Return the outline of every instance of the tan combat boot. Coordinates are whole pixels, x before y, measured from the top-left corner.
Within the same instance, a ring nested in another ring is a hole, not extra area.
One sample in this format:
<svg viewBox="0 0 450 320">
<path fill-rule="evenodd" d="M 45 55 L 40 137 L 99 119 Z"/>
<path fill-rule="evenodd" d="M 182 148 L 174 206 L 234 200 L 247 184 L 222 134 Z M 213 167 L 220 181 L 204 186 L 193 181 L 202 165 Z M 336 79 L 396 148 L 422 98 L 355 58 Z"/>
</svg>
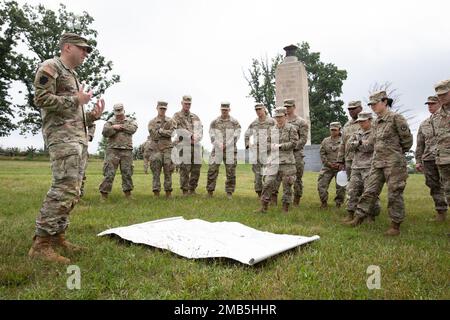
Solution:
<svg viewBox="0 0 450 320">
<path fill-rule="evenodd" d="M 261 201 L 261 207 L 257 210 L 254 211 L 254 213 L 266 213 L 268 209 L 269 204 L 270 203 L 262 200 Z"/>
<path fill-rule="evenodd" d="M 171 191 L 166 191 L 165 194 L 166 198 L 171 198 Z"/>
<path fill-rule="evenodd" d="M 277 196 L 276 194 L 272 194 L 271 196 L 270 205 L 278 206 L 277 205 Z"/>
<path fill-rule="evenodd" d="M 186 190 L 183 190 L 182 192 L 183 196 L 188 196 L 189 194 L 190 193 Z"/>
<path fill-rule="evenodd" d="M 324 209 L 328 208 L 328 206 L 327 202 L 321 202 L 321 204 L 320 209 Z"/>
<path fill-rule="evenodd" d="M 208 197 L 211 198 L 213 197 L 213 191 L 208 191 Z"/>
<path fill-rule="evenodd" d="M 106 201 L 108 198 L 108 193 L 101 192 L 101 201 Z"/>
<path fill-rule="evenodd" d="M 131 192 L 132 191 L 125 191 L 124 194 L 126 198 L 126 199 L 131 200 L 132 199 Z"/>
<path fill-rule="evenodd" d="M 437 211 L 437 213 L 433 221 L 438 222 L 443 222 L 447 219 L 446 218 L 447 211 Z"/>
<path fill-rule="evenodd" d="M 341 205 L 341 203 L 336 203 L 336 208 L 341 208 L 342 203 Z"/>
<path fill-rule="evenodd" d="M 285 213 L 288 213 L 289 211 L 289 203 L 283 203 L 282 211 Z"/>
<path fill-rule="evenodd" d="M 227 192 L 227 199 L 232 200 L 232 193 L 231 192 Z"/>
<path fill-rule="evenodd" d="M 159 197 L 160 195 L 160 191 L 153 191 L 155 197 Z"/>
<path fill-rule="evenodd" d="M 262 194 L 262 192 L 260 191 L 255 192 L 257 193 L 258 199 L 260 199 Z"/>
<path fill-rule="evenodd" d="M 400 233 L 400 223 L 391 222 L 391 226 L 385 233 L 386 236 L 398 236 Z"/>
<path fill-rule="evenodd" d="M 60 255 L 53 249 L 52 244 L 52 239 L 50 236 L 42 237 L 38 236 L 34 236 L 32 246 L 27 255 L 31 258 L 38 258 L 46 261 L 55 262 L 66 264 L 70 264 L 70 259 L 64 257 Z"/>
<path fill-rule="evenodd" d="M 348 210 L 347 213 L 347 217 L 345 218 L 344 219 L 342 222 L 349 222 L 353 220 L 354 218 L 354 211 L 352 211 Z"/>
<path fill-rule="evenodd" d="M 375 223 L 375 216 L 369 215 L 366 220 L 367 222 L 367 223 L 371 224 Z"/>
<path fill-rule="evenodd" d="M 65 239 L 65 232 L 52 236 L 52 241 L 54 246 L 58 246 L 61 247 L 65 250 L 72 253 L 78 253 L 84 251 L 88 250 L 87 249 L 86 247 L 79 246 L 71 243 Z"/>
<path fill-rule="evenodd" d="M 346 222 L 344 224 L 349 226 L 351 227 L 355 227 L 361 224 L 365 219 L 364 217 L 356 216 L 353 219 L 353 220 Z"/>
<path fill-rule="evenodd" d="M 190 195 L 196 195 L 196 191 L 194 190 L 189 190 L 188 193 Z"/>
<path fill-rule="evenodd" d="M 298 196 L 294 196 L 293 205 L 294 207 L 298 207 L 300 203 L 300 197 Z"/>
</svg>

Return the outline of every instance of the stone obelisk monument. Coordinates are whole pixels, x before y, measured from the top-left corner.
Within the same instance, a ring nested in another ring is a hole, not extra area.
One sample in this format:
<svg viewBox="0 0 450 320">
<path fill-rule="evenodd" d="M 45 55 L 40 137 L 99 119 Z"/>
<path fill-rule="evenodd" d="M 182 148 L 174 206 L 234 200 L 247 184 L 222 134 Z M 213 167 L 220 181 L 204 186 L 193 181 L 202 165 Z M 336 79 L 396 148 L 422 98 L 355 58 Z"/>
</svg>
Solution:
<svg viewBox="0 0 450 320">
<path fill-rule="evenodd" d="M 309 105 L 308 82 L 306 71 L 304 64 L 296 57 L 295 53 L 298 47 L 294 45 L 290 45 L 284 48 L 286 52 L 286 56 L 281 64 L 279 64 L 275 72 L 276 94 L 276 106 L 282 106 L 285 99 L 294 99 L 296 107 L 296 114 L 305 119 L 308 124 L 310 129 L 308 135 L 307 145 L 311 145 L 311 126 Z"/>
</svg>

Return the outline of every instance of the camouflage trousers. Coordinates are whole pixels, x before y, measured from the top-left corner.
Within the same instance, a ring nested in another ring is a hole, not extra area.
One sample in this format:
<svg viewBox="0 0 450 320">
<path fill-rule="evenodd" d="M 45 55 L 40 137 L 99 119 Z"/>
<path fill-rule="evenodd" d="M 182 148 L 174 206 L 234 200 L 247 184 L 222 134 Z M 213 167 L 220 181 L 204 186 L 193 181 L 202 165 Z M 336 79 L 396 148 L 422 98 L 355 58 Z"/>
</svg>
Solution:
<svg viewBox="0 0 450 320">
<path fill-rule="evenodd" d="M 335 180 L 338 172 L 340 172 L 336 169 L 329 168 L 327 167 L 323 167 L 320 172 L 318 178 L 318 189 L 319 197 L 321 202 L 328 202 L 328 189 L 331 182 L 334 177 Z M 334 199 L 336 204 L 340 205 L 344 202 L 345 198 L 345 194 L 346 190 L 345 187 L 339 186 L 336 182 L 336 195 Z"/>
<path fill-rule="evenodd" d="M 369 215 L 371 209 L 375 204 L 382 190 L 384 183 L 386 183 L 388 188 L 388 212 L 392 221 L 396 223 L 400 223 L 404 220 L 405 214 L 403 192 L 406 186 L 406 181 L 408 177 L 407 169 L 406 165 L 392 167 L 378 168 L 371 167 L 369 176 L 363 193 L 359 200 L 355 214 L 360 217 L 365 217 Z"/>
<path fill-rule="evenodd" d="M 441 182 L 446 198 L 447 204 L 450 204 L 450 164 L 447 164 L 443 165 L 438 165 L 438 169 Z"/>
<path fill-rule="evenodd" d="M 161 151 L 157 151 L 153 152 L 150 158 L 150 167 L 152 171 L 153 176 L 153 180 L 152 191 L 161 191 L 161 184 L 160 180 L 161 170 L 163 170 L 164 178 L 164 191 L 172 191 L 172 174 L 174 170 L 174 165 L 171 159 L 171 154 L 172 148 L 168 148 Z"/>
<path fill-rule="evenodd" d="M 293 196 L 292 187 L 295 183 L 296 177 L 296 168 L 294 164 L 280 164 L 278 171 L 276 174 L 265 175 L 263 179 L 264 182 L 262 191 L 261 200 L 265 202 L 270 202 L 271 196 L 275 193 L 277 188 L 279 188 L 278 181 L 281 181 L 283 185 L 283 189 L 282 202 L 288 204 L 292 203 L 292 194 Z"/>
<path fill-rule="evenodd" d="M 263 185 L 262 166 L 263 166 L 258 160 L 258 163 L 252 165 L 252 170 L 254 174 L 254 188 L 255 192 L 262 192 Z"/>
<path fill-rule="evenodd" d="M 86 177 L 86 173 L 88 162 L 88 146 L 86 145 L 87 146 L 83 146 L 82 157 L 82 162 L 80 168 L 80 174 L 82 181 L 81 187 L 80 190 L 80 197 L 83 197 L 85 193 L 85 189 Z"/>
<path fill-rule="evenodd" d="M 84 145 L 79 143 L 60 143 L 49 147 L 49 153 L 51 162 L 52 178 L 52 184 L 45 198 L 36 221 L 36 230 L 35 232 L 37 236 L 45 236 L 58 234 L 64 232 L 67 228 L 69 224 L 69 215 L 77 202 L 79 201 L 82 178 L 81 172 L 84 172 L 83 155 Z"/>
<path fill-rule="evenodd" d="M 120 170 L 122 178 L 122 188 L 123 192 L 125 192 L 133 190 L 133 183 L 132 179 L 133 171 L 133 161 L 132 150 L 122 149 L 107 149 L 105 155 L 103 170 L 104 179 L 99 187 L 99 191 L 103 193 L 109 193 L 111 192 L 116 172 L 120 164 Z"/>
<path fill-rule="evenodd" d="M 232 193 L 235 191 L 236 179 L 236 174 L 237 156 L 236 152 L 233 156 L 234 158 L 231 164 L 227 164 L 226 152 L 223 153 L 222 159 L 217 159 L 214 150 L 211 154 L 211 157 L 207 175 L 207 185 L 206 187 L 207 191 L 214 191 L 215 189 L 220 167 L 222 160 L 225 165 L 226 174 L 225 189 L 226 193 Z"/>
<path fill-rule="evenodd" d="M 304 172 L 304 156 L 302 152 L 300 151 L 295 151 L 294 154 L 295 158 L 296 174 L 296 179 L 294 183 L 294 197 L 298 197 L 301 198 L 303 194 L 303 182 L 302 180 Z M 276 186 L 274 191 L 276 196 L 277 193 L 278 195 L 278 191 L 282 182 L 279 178 L 276 183 Z"/>
<path fill-rule="evenodd" d="M 361 169 L 352 169 L 351 172 L 350 180 L 347 186 L 348 201 L 347 208 L 348 211 L 355 212 L 360 197 L 363 193 L 367 185 L 368 179 L 370 172 L 370 168 L 363 168 Z M 379 197 L 378 196 L 373 208 L 368 213 L 373 216 L 378 216 L 381 210 Z"/>
<path fill-rule="evenodd" d="M 179 164 L 180 186 L 181 190 L 186 191 L 193 191 L 197 188 L 202 164 L 201 163 L 194 163 L 196 158 L 195 155 L 196 155 L 198 159 L 202 160 L 201 153 L 201 145 L 191 145 L 191 155 L 190 162 L 184 163 Z M 180 152 L 180 156 L 182 156 L 183 149 Z"/>
<path fill-rule="evenodd" d="M 148 169 L 150 165 L 151 154 L 147 152 L 144 152 L 143 155 L 143 159 L 144 173 L 146 174 L 148 173 Z"/>
</svg>

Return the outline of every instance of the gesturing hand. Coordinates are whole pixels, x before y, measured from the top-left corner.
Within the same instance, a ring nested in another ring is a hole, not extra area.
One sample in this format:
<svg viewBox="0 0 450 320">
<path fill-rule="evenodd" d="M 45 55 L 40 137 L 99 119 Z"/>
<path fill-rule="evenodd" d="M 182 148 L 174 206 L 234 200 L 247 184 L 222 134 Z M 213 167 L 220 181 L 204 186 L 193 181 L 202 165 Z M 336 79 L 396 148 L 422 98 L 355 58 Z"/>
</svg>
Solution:
<svg viewBox="0 0 450 320">
<path fill-rule="evenodd" d="M 92 97 L 93 93 L 91 89 L 88 93 L 85 93 L 84 90 L 84 84 L 82 84 L 79 89 L 79 90 L 76 95 L 78 99 L 79 105 L 84 105 L 90 101 Z"/>
<path fill-rule="evenodd" d="M 99 99 L 94 107 L 92 111 L 92 115 L 96 118 L 94 119 L 99 119 L 103 112 L 105 108 L 105 103 L 104 99 Z"/>
</svg>

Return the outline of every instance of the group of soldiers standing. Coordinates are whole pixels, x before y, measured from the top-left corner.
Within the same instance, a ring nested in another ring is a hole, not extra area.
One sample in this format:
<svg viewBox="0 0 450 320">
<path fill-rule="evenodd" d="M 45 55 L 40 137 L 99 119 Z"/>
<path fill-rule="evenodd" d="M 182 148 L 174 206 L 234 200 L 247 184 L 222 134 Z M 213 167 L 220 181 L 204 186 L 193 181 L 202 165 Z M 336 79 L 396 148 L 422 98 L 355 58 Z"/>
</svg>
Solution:
<svg viewBox="0 0 450 320">
<path fill-rule="evenodd" d="M 105 107 L 103 99 L 97 101 L 92 111 L 86 112 L 84 106 L 92 100 L 92 91 L 86 92 L 78 80 L 75 68 L 81 65 L 92 49 L 85 38 L 72 33 L 64 33 L 60 39 L 61 56 L 41 62 L 35 77 L 35 105 L 41 109 L 43 136 L 50 155 L 52 174 L 52 185 L 45 198 L 36 220 L 36 230 L 29 256 L 62 263 L 70 263 L 70 259 L 60 254 L 59 249 L 69 252 L 77 252 L 86 249 L 67 241 L 65 234 L 69 224 L 69 215 L 82 196 L 88 155 L 87 144 L 92 138 L 96 120 L 100 119 Z M 323 166 L 318 179 L 318 189 L 322 208 L 327 208 L 328 186 L 339 171 L 346 170 L 350 181 L 347 187 L 349 197 L 346 224 L 356 226 L 366 220 L 373 221 L 380 211 L 379 195 L 385 182 L 388 187 L 388 209 L 392 224 L 387 235 L 398 235 L 404 216 L 403 192 L 408 174 L 405 154 L 412 145 L 413 139 L 407 122 L 403 116 L 390 110 L 392 101 L 383 90 L 372 94 L 368 103 L 377 117 L 374 121 L 371 113 L 363 112 L 360 101 L 351 102 L 348 107 L 351 119 L 342 130 L 339 123 L 330 123 L 330 136 L 322 141 L 320 153 Z M 270 203 L 276 204 L 278 190 L 283 183 L 282 210 L 288 212 L 291 204 L 298 207 L 303 193 L 304 150 L 309 130 L 307 122 L 295 114 L 295 101 L 287 98 L 282 106 L 275 109 L 274 118 L 269 117 L 267 110 L 261 102 L 255 105 L 256 118 L 245 132 L 245 147 L 251 154 L 255 178 L 254 188 L 261 202 L 260 213 L 266 212 Z M 157 116 L 148 123 L 149 136 L 144 148 L 144 156 L 150 160 L 145 163 L 145 170 L 151 169 L 153 176 L 153 193 L 159 197 L 161 190 L 160 174 L 164 174 L 164 190 L 167 198 L 172 196 L 172 171 L 179 166 L 180 186 L 184 196 L 196 194 L 201 169 L 203 128 L 198 116 L 190 112 L 192 96 L 182 96 L 181 109 L 171 118 L 166 116 L 168 103 L 160 100 L 157 104 Z M 450 79 L 435 85 L 437 97 L 430 97 L 427 102 L 432 116 L 423 122 L 419 130 L 416 156 L 418 170 L 424 172 L 436 206 L 438 222 L 445 220 L 450 194 Z M 120 167 L 122 175 L 122 190 L 127 198 L 131 197 L 133 172 L 132 137 L 138 127 L 136 121 L 126 116 L 123 103 L 113 106 L 114 116 L 105 123 L 102 132 L 107 141 L 103 171 L 104 178 L 99 187 L 102 199 L 106 200 L 111 191 L 116 171 Z M 209 134 L 214 149 L 210 155 L 206 189 L 209 197 L 213 196 L 221 163 L 225 163 L 227 197 L 231 198 L 236 186 L 237 143 L 242 129 L 239 122 L 230 115 L 230 102 L 222 102 L 220 108 L 222 114 L 211 123 Z M 345 188 L 337 186 L 336 206 L 344 204 Z"/>
</svg>

